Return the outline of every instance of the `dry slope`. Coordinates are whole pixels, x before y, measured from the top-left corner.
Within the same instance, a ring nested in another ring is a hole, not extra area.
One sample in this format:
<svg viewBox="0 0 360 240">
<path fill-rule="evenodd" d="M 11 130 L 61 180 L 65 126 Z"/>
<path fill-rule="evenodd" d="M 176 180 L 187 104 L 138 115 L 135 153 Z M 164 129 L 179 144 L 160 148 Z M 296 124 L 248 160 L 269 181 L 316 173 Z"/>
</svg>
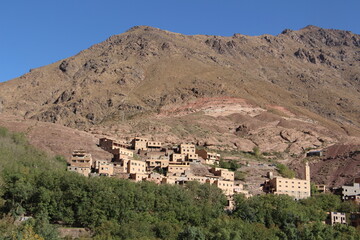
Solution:
<svg viewBox="0 0 360 240">
<path fill-rule="evenodd" d="M 360 36 L 347 31 L 322 29 L 314 26 L 309 26 L 298 31 L 285 30 L 277 36 L 265 35 L 252 37 L 236 34 L 230 37 L 210 36 L 202 35 L 188 36 L 145 26 L 133 28 L 122 34 L 114 36 L 74 56 L 32 71 L 16 79 L 0 84 L 0 111 L 17 115 L 22 117 L 57 123 L 80 128 L 107 123 L 114 123 L 131 118 L 140 113 L 156 112 L 164 108 L 205 97 L 239 97 L 265 109 L 268 104 L 285 107 L 295 114 L 305 115 L 339 131 L 343 128 L 347 134 L 357 134 L 360 116 L 359 108 L 360 74 Z M 324 119 L 335 121 L 335 125 Z"/>
</svg>

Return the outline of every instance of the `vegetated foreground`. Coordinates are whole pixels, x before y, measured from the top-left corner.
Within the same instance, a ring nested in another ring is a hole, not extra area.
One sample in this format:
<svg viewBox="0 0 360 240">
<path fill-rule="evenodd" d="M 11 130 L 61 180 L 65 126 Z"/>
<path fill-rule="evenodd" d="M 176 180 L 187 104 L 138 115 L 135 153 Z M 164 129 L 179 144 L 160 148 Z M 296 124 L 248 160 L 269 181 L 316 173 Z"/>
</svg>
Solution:
<svg viewBox="0 0 360 240">
<path fill-rule="evenodd" d="M 225 212 L 226 199 L 219 189 L 206 184 L 191 183 L 184 186 L 158 185 L 149 182 L 135 183 L 123 180 L 102 177 L 86 178 L 78 174 L 65 171 L 65 160 L 60 157 L 51 158 L 29 145 L 23 134 L 9 132 L 4 128 L 0 128 L 0 167 L 1 171 L 0 206 L 2 217 L 0 221 L 0 238 L 8 239 L 60 239 L 56 227 L 86 227 L 91 229 L 92 239 L 283 239 L 358 239 L 360 235 L 355 228 L 344 225 L 329 226 L 322 223 L 326 216 L 326 211 L 339 211 L 344 212 L 357 211 L 359 207 L 348 202 L 342 203 L 336 195 L 318 194 L 305 200 L 295 201 L 287 196 L 263 195 L 246 199 L 240 195 L 235 196 L 236 207 L 233 212 Z M 18 216 L 32 217 L 25 222 L 18 222 Z"/>
</svg>

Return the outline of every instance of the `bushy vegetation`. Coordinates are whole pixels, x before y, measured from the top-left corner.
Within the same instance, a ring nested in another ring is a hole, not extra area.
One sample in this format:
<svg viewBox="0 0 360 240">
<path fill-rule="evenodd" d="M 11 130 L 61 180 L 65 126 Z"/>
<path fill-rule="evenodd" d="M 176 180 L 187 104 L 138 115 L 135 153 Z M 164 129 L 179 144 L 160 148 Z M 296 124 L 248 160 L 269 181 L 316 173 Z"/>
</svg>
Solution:
<svg viewBox="0 0 360 240">
<path fill-rule="evenodd" d="M 287 167 L 287 166 L 283 164 L 277 163 L 276 166 L 277 170 L 281 176 L 282 176 L 286 178 L 294 178 L 295 176 L 295 172 Z"/>
<path fill-rule="evenodd" d="M 136 183 L 125 180 L 103 177 L 87 178 L 75 173 L 66 172 L 64 159 L 60 157 L 50 158 L 29 145 L 23 135 L 10 133 L 0 127 L 0 164 L 1 168 L 0 205 L 0 239 L 59 239 L 54 223 L 75 227 L 88 227 L 94 232 L 93 239 L 206 239 L 215 240 L 258 239 L 360 239 L 360 235 L 355 228 L 347 226 L 338 226 L 332 227 L 321 223 L 325 218 L 327 210 L 348 211 L 358 210 L 356 206 L 341 202 L 337 196 L 323 194 L 301 201 L 295 201 L 287 196 L 264 195 L 246 199 L 241 195 L 235 196 L 236 207 L 233 212 L 224 212 L 226 199 L 219 189 L 209 185 L 192 182 L 184 186 L 158 185 L 148 182 Z M 22 214 L 34 217 L 22 224 L 15 224 L 15 218 Z"/>
<path fill-rule="evenodd" d="M 258 146 L 254 146 L 256 147 L 253 147 L 253 153 L 255 157 L 260 157 L 261 156 L 261 152 L 259 147 Z"/>
<path fill-rule="evenodd" d="M 232 171 L 236 171 L 237 169 L 241 167 L 241 166 L 237 161 L 233 160 L 228 161 L 220 160 L 219 165 L 220 168 L 223 168 L 228 169 Z"/>
<path fill-rule="evenodd" d="M 236 171 L 235 174 L 234 178 L 236 179 L 234 180 L 238 180 L 245 181 L 247 173 L 242 171 Z"/>
<path fill-rule="evenodd" d="M 217 150 L 217 152 L 223 156 L 239 157 L 237 158 L 242 159 L 252 160 L 269 162 L 269 159 L 265 158 L 265 154 L 262 153 L 258 147 L 254 147 L 252 151 L 248 151 L 232 150 Z"/>
</svg>

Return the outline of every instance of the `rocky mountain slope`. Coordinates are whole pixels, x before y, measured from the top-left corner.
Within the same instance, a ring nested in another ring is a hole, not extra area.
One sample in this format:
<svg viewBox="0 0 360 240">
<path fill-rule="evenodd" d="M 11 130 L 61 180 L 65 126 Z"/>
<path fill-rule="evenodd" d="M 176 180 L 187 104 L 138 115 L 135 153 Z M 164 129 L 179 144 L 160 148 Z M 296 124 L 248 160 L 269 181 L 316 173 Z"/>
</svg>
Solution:
<svg viewBox="0 0 360 240">
<path fill-rule="evenodd" d="M 312 26 L 296 31 L 286 30 L 277 36 L 266 35 L 253 37 L 236 34 L 231 37 L 207 36 L 188 36 L 149 27 L 135 27 L 124 33 L 110 38 L 70 58 L 36 69 L 16 79 L 0 84 L 1 111 L 39 120 L 59 123 L 69 126 L 82 127 L 131 117 L 135 114 L 160 111 L 164 107 L 204 97 L 227 96 L 244 98 L 257 105 L 264 107 L 269 104 L 283 106 L 296 113 L 308 115 L 313 113 L 335 121 L 352 133 L 351 128 L 359 124 L 360 58 L 360 36 L 347 31 L 327 30 Z"/>
<path fill-rule="evenodd" d="M 347 31 L 323 29 L 313 26 L 309 26 L 297 31 L 285 30 L 279 35 L 248 36 L 237 34 L 227 37 L 201 35 L 189 36 L 140 25 L 91 47 L 74 56 L 31 71 L 23 76 L 0 84 L 0 114 L 13 115 L 18 119 L 44 121 L 84 130 L 95 136 L 129 137 L 137 135 L 144 135 L 172 143 L 187 141 L 211 148 L 251 151 L 256 145 L 264 152 L 285 152 L 299 157 L 308 149 L 323 148 L 338 142 L 346 142 L 350 136 L 358 142 L 360 117 L 360 36 Z"/>
</svg>

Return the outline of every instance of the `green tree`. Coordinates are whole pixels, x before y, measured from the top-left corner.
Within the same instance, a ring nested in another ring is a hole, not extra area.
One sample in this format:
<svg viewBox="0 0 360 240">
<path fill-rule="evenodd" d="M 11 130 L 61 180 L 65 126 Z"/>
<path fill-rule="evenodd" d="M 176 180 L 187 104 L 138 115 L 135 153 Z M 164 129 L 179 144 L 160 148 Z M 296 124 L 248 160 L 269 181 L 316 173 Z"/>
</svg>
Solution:
<svg viewBox="0 0 360 240">
<path fill-rule="evenodd" d="M 196 227 L 188 226 L 178 235 L 178 240 L 205 240 L 205 236 L 201 230 L 202 229 L 200 229 Z"/>
<path fill-rule="evenodd" d="M 277 170 L 281 176 L 285 177 L 286 178 L 294 178 L 295 176 L 295 172 L 287 167 L 286 165 L 278 163 L 277 165 L 276 163 Z"/>
</svg>

